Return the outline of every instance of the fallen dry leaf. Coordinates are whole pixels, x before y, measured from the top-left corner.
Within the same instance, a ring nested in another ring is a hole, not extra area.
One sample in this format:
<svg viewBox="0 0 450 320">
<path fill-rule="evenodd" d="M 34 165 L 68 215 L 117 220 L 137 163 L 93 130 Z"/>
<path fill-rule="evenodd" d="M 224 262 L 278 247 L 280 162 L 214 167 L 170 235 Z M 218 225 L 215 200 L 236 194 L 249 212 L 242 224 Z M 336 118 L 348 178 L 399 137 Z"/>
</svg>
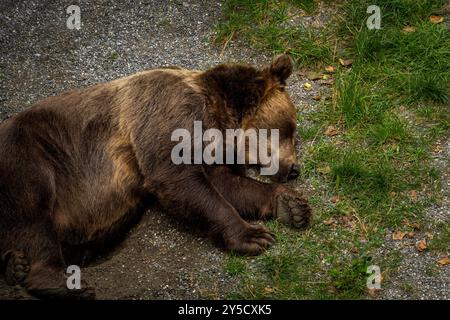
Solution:
<svg viewBox="0 0 450 320">
<path fill-rule="evenodd" d="M 333 203 L 337 203 L 339 201 L 339 197 L 338 196 L 334 196 L 329 200 Z"/>
<path fill-rule="evenodd" d="M 415 233 L 413 232 L 409 232 L 405 235 L 409 238 L 412 239 L 414 237 Z"/>
<path fill-rule="evenodd" d="M 298 72 L 299 75 L 303 77 L 304 76 L 306 75 L 307 70 L 305 68 L 301 68 Z"/>
<path fill-rule="evenodd" d="M 325 67 L 325 71 L 329 72 L 330 73 L 334 73 L 335 71 L 335 67 L 330 65 L 331 66 L 327 66 Z"/>
<path fill-rule="evenodd" d="M 420 241 L 416 243 L 416 249 L 420 252 L 421 252 L 427 249 L 427 243 L 426 239 L 424 239 L 420 240 Z"/>
<path fill-rule="evenodd" d="M 426 235 L 429 240 L 433 239 L 433 235 L 429 232 L 426 232 Z"/>
<path fill-rule="evenodd" d="M 392 191 L 388 194 L 392 197 L 394 197 L 398 194 L 396 192 Z"/>
<path fill-rule="evenodd" d="M 417 198 L 417 191 L 415 190 L 411 190 L 410 195 L 412 200 L 416 200 Z"/>
<path fill-rule="evenodd" d="M 321 100 L 321 96 L 317 95 L 311 98 L 316 101 L 320 101 Z"/>
<path fill-rule="evenodd" d="M 406 219 L 403 222 L 404 225 L 412 228 L 415 230 L 420 230 L 420 224 L 417 222 L 412 222 Z"/>
<path fill-rule="evenodd" d="M 336 287 L 332 286 L 328 288 L 327 291 L 328 293 L 335 294 L 339 291 L 338 290 Z"/>
<path fill-rule="evenodd" d="M 340 58 L 339 61 L 342 66 L 348 66 L 352 65 L 353 61 L 353 59 L 347 59 L 345 60 Z"/>
<path fill-rule="evenodd" d="M 331 77 L 328 75 L 324 74 L 324 76 L 323 74 L 321 78 L 324 80 L 327 80 Z"/>
<path fill-rule="evenodd" d="M 442 153 L 440 152 L 444 151 L 444 147 L 441 145 L 439 144 L 435 146 L 433 150 L 433 152 L 438 153 Z"/>
<path fill-rule="evenodd" d="M 331 217 L 328 219 L 323 221 L 324 224 L 329 225 L 334 224 L 336 222 L 334 218 L 332 217 Z"/>
<path fill-rule="evenodd" d="M 329 128 L 328 126 L 324 133 L 325 135 L 330 137 L 334 136 L 338 134 L 338 130 L 333 126 L 329 126 Z"/>
<path fill-rule="evenodd" d="M 303 88 L 308 91 L 312 90 L 312 85 L 309 83 L 307 82 L 303 84 Z"/>
<path fill-rule="evenodd" d="M 274 292 L 275 291 L 274 288 L 270 287 L 265 287 L 264 289 L 265 293 L 270 294 Z"/>
<path fill-rule="evenodd" d="M 332 85 L 334 83 L 334 79 L 332 78 L 328 79 L 324 80 L 324 79 L 318 81 L 318 83 L 322 85 L 322 84 L 325 85 Z"/>
<path fill-rule="evenodd" d="M 405 26 L 402 30 L 403 32 L 408 33 L 412 33 L 416 31 L 416 28 L 411 26 Z"/>
<path fill-rule="evenodd" d="M 313 71 L 309 71 L 307 72 L 306 73 L 306 77 L 310 80 L 317 80 L 322 78 L 322 75 L 319 73 Z"/>
<path fill-rule="evenodd" d="M 450 260 L 448 256 L 446 256 L 437 261 L 438 263 L 439 264 L 443 266 L 446 265 L 450 264 Z"/>
<path fill-rule="evenodd" d="M 375 289 L 366 289 L 367 294 L 371 297 L 374 298 L 378 296 L 378 295 L 381 291 L 381 289 L 377 289 L 373 288 Z"/>
<path fill-rule="evenodd" d="M 443 16 L 435 15 L 431 15 L 429 19 L 430 21 L 431 22 L 435 24 L 442 23 L 444 21 L 444 17 Z"/>
<path fill-rule="evenodd" d="M 341 225 L 342 225 L 347 228 L 354 229 L 356 225 L 355 217 L 347 215 L 341 217 L 340 220 Z"/>
<path fill-rule="evenodd" d="M 406 233 L 401 231 L 395 231 L 392 235 L 392 239 L 397 241 L 401 241 L 405 237 Z"/>
</svg>

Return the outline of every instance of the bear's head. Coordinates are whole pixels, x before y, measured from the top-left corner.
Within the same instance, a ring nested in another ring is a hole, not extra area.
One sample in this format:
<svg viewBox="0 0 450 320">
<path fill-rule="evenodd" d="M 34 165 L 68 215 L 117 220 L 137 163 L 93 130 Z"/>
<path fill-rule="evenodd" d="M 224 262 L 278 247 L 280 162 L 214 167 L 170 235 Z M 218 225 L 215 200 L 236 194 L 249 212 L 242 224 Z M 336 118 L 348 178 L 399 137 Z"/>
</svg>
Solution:
<svg viewBox="0 0 450 320">
<path fill-rule="evenodd" d="M 293 69 L 293 64 L 291 58 L 286 55 L 277 55 L 269 66 L 262 70 L 265 86 L 264 94 L 261 99 L 257 107 L 253 109 L 253 112 L 247 114 L 243 119 L 242 125 L 245 130 L 249 128 L 262 129 L 278 129 L 279 135 L 278 155 L 279 163 L 279 168 L 276 174 L 271 176 L 273 180 L 283 182 L 297 178 L 299 174 L 299 168 L 296 155 L 297 119 L 296 109 L 285 89 L 286 81 L 291 74 Z M 270 144 L 272 140 L 268 139 L 267 143 Z"/>
<path fill-rule="evenodd" d="M 297 163 L 295 146 L 296 142 L 296 128 L 297 120 L 296 109 L 285 89 L 286 81 L 293 71 L 293 62 L 289 56 L 282 54 L 274 58 L 269 66 L 261 69 L 243 65 L 222 65 L 206 71 L 203 78 L 206 86 L 216 93 L 216 101 L 224 101 L 218 111 L 222 116 L 218 116 L 219 126 L 229 128 L 236 125 L 244 130 L 253 129 L 257 130 L 266 129 L 269 133 L 271 129 L 278 129 L 279 136 L 278 147 L 274 149 L 278 158 L 279 165 L 276 173 L 270 177 L 275 181 L 283 182 L 297 178 L 299 174 L 299 167 Z M 267 138 L 267 150 L 271 150 L 271 139 Z M 234 123 L 226 123 L 230 118 L 234 119 Z M 253 156 L 246 154 L 247 160 Z M 262 164 L 258 156 L 257 163 Z"/>
</svg>

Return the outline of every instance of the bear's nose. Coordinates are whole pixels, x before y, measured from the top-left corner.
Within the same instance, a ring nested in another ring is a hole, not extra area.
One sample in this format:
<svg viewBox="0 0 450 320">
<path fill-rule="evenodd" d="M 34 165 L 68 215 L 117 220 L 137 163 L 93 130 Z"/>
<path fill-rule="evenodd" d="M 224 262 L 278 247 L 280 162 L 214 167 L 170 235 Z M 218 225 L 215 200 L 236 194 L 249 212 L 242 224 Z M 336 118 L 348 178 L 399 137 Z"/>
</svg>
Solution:
<svg viewBox="0 0 450 320">
<path fill-rule="evenodd" d="M 292 180 L 296 179 L 299 175 L 299 168 L 298 164 L 293 164 L 290 169 L 290 172 L 288 176 L 288 180 Z"/>
</svg>

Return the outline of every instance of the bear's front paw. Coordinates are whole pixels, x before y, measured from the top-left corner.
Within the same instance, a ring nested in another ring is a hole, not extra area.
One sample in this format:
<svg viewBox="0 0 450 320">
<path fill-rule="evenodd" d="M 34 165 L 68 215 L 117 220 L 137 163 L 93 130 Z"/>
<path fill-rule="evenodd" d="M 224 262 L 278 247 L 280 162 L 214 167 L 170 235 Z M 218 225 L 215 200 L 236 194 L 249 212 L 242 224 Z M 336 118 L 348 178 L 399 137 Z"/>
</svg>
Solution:
<svg viewBox="0 0 450 320">
<path fill-rule="evenodd" d="M 289 226 L 296 228 L 302 228 L 308 225 L 310 220 L 312 211 L 309 205 L 307 200 L 299 193 L 290 189 L 284 188 L 276 197 L 274 209 L 274 217 L 279 221 Z"/>
<path fill-rule="evenodd" d="M 268 248 L 275 243 L 275 235 L 262 225 L 251 224 L 248 225 L 238 232 L 236 232 L 227 239 L 226 240 L 226 246 L 228 250 L 242 254 L 249 255 L 258 255 L 264 252 Z"/>
</svg>

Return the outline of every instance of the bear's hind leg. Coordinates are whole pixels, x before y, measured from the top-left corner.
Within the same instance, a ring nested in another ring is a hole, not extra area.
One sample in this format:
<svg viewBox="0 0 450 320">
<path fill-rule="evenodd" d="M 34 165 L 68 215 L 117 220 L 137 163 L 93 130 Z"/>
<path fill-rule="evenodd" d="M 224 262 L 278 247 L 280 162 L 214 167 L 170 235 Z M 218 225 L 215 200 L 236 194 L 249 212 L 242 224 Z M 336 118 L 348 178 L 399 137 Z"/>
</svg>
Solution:
<svg viewBox="0 0 450 320">
<path fill-rule="evenodd" d="M 11 230 L 9 235 L 14 246 L 3 255 L 7 264 L 6 273 L 8 284 L 22 284 L 30 294 L 39 298 L 66 299 L 90 299 L 94 298 L 94 294 L 92 290 L 88 288 L 74 289 L 72 290 L 67 287 L 67 281 L 64 274 L 65 268 L 65 264 L 57 236 L 50 221 L 46 223 L 36 223 Z"/>
</svg>

